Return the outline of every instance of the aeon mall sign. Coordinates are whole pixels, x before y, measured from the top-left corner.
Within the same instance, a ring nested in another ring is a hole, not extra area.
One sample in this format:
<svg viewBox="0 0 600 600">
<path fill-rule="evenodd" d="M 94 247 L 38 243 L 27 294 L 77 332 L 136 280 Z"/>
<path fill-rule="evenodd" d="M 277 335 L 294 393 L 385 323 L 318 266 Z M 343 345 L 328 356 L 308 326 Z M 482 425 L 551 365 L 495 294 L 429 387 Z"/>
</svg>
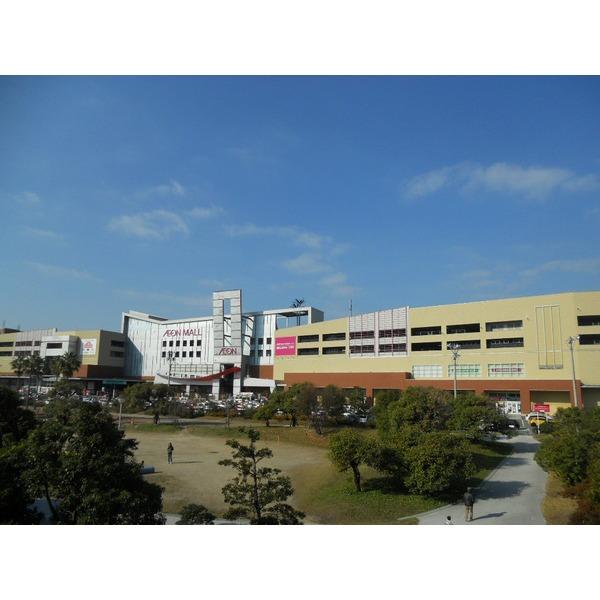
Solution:
<svg viewBox="0 0 600 600">
<path fill-rule="evenodd" d="M 214 350 L 214 362 L 219 363 L 241 362 L 241 348 L 236 346 L 224 346 L 222 347 L 216 347 Z"/>
<path fill-rule="evenodd" d="M 163 337 L 168 337 L 189 336 L 201 336 L 200 329 L 195 328 L 195 329 L 188 328 L 190 329 L 168 329 L 164 331 Z"/>
</svg>

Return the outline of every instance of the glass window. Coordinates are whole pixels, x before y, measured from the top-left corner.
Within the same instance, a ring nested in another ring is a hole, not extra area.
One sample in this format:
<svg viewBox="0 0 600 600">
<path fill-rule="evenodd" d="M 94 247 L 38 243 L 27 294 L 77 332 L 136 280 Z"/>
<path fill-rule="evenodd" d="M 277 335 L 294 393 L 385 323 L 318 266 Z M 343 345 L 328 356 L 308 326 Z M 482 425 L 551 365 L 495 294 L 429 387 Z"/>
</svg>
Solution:
<svg viewBox="0 0 600 600">
<path fill-rule="evenodd" d="M 441 378 L 443 375 L 443 370 L 441 365 L 415 365 L 412 369 L 412 374 L 414 379 L 421 378 Z"/>
<path fill-rule="evenodd" d="M 194 346 L 194 341 L 193 339 L 189 341 L 189 345 L 192 346 Z"/>
<path fill-rule="evenodd" d="M 184 351 L 182 353 L 182 358 L 186 358 L 187 357 L 187 353 L 188 352 Z"/>
<path fill-rule="evenodd" d="M 196 351 L 196 357 L 199 358 L 201 357 L 201 353 L 200 351 Z"/>
<path fill-rule="evenodd" d="M 478 364 L 457 364 L 456 373 L 457 377 L 481 377 L 481 366 Z M 448 375 L 450 378 L 454 378 L 454 365 L 450 365 L 448 368 Z"/>
<path fill-rule="evenodd" d="M 161 354 L 162 358 L 165 358 L 166 357 L 166 353 L 164 350 Z"/>
<path fill-rule="evenodd" d="M 265 339 L 261 337 L 259 338 L 258 339 L 258 344 L 261 345 L 263 344 L 264 340 Z"/>
<path fill-rule="evenodd" d="M 336 346 L 332 347 L 324 347 L 322 350 L 322 354 L 324 355 L 341 354 L 345 354 L 346 352 L 346 347 L 344 346 Z"/>
<path fill-rule="evenodd" d="M 588 315 L 584 316 L 577 316 L 578 322 L 578 326 L 600 326 L 600 315 Z"/>
<path fill-rule="evenodd" d="M 183 344 L 181 345 L 186 346 L 187 346 L 187 340 L 183 340 Z"/>
<path fill-rule="evenodd" d="M 178 348 L 180 346 L 180 342 L 178 339 L 175 343 L 175 344 Z"/>
<path fill-rule="evenodd" d="M 167 344 L 166 341 L 162 341 L 162 346 L 165 347 L 166 347 Z"/>
<path fill-rule="evenodd" d="M 512 320 L 510 321 L 488 322 L 486 324 L 486 331 L 490 332 L 508 329 L 517 329 L 523 326 L 523 320 Z"/>
<path fill-rule="evenodd" d="M 318 347 L 314 347 L 312 348 L 302 348 L 298 349 L 297 354 L 300 355 L 318 355 L 319 353 L 319 349 Z"/>
<path fill-rule="evenodd" d="M 110 354 L 111 357 L 119 357 L 119 358 L 124 356 L 124 353 L 121 351 L 111 351 Z"/>
<path fill-rule="evenodd" d="M 270 350 L 272 349 L 267 349 L 266 351 L 266 355 L 267 357 L 271 356 L 272 351 Z"/>
<path fill-rule="evenodd" d="M 411 328 L 411 335 L 415 336 L 432 335 L 441 335 L 441 326 L 428 326 L 426 327 L 415 327 Z"/>
<path fill-rule="evenodd" d="M 488 364 L 488 377 L 510 377 L 523 376 L 525 373 L 524 363 L 495 363 L 493 364 Z"/>
<path fill-rule="evenodd" d="M 270 337 L 268 337 L 266 342 L 267 344 L 271 344 L 272 342 L 272 338 Z"/>
<path fill-rule="evenodd" d="M 173 346 L 173 342 L 171 339 L 169 342 L 169 347 L 172 347 Z"/>
<path fill-rule="evenodd" d="M 308 335 L 298 336 L 298 343 L 317 342 L 319 341 L 319 335 L 317 334 L 310 334 L 312 335 Z"/>
<path fill-rule="evenodd" d="M 175 358 L 179 358 L 180 353 L 178 352 L 180 351 L 176 351 L 175 354 Z"/>
<path fill-rule="evenodd" d="M 435 351 L 442 350 L 442 342 L 412 342 L 411 345 L 411 351 Z"/>
<path fill-rule="evenodd" d="M 111 340 L 111 346 L 123 348 L 125 344 L 124 343 L 123 341 L 115 340 Z"/>
<path fill-rule="evenodd" d="M 337 332 L 335 333 L 331 333 L 323 334 L 322 338 L 323 338 L 324 343 L 326 341 L 338 341 L 345 340 L 347 335 L 343 332 Z"/>
<path fill-rule="evenodd" d="M 524 347 L 524 338 L 520 337 L 521 338 L 507 338 L 491 339 L 486 341 L 487 348 L 493 348 L 516 347 Z"/>
</svg>

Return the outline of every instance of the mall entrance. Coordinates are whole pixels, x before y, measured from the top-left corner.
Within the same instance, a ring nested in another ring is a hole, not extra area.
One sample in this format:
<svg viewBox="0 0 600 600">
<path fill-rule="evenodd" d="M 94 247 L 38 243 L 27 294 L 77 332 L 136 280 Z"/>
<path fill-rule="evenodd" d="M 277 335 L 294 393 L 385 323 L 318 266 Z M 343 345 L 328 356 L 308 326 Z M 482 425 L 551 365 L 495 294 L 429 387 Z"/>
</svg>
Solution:
<svg viewBox="0 0 600 600">
<path fill-rule="evenodd" d="M 521 414 L 521 405 L 520 392 L 512 391 L 496 391 L 492 392 L 486 392 L 487 396 L 494 401 L 497 407 L 505 414 Z"/>
</svg>

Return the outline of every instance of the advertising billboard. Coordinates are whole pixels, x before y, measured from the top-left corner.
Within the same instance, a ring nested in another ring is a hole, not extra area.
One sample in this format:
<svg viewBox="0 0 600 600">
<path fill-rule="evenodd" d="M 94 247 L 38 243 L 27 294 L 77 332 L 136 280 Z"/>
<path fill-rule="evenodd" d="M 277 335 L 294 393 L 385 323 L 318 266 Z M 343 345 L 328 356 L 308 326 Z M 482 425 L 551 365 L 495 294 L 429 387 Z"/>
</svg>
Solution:
<svg viewBox="0 0 600 600">
<path fill-rule="evenodd" d="M 96 353 L 97 341 L 94 337 L 89 339 L 82 339 L 81 341 L 82 355 L 86 356 L 87 355 L 95 355 Z"/>
<path fill-rule="evenodd" d="M 542 412 L 549 413 L 550 411 L 550 406 L 549 404 L 541 403 L 537 403 L 533 405 L 533 411 L 536 412 Z"/>
<path fill-rule="evenodd" d="M 287 336 L 285 337 L 280 337 L 276 338 L 275 343 L 275 356 L 285 356 L 296 355 L 296 336 Z"/>
</svg>

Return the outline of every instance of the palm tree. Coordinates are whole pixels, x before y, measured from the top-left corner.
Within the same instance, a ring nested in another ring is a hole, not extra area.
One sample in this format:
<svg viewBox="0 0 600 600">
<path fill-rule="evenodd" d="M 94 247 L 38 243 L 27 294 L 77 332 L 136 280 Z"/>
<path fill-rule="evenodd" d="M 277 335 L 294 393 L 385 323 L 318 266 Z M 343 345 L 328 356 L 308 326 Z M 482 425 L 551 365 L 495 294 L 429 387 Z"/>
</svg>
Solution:
<svg viewBox="0 0 600 600">
<path fill-rule="evenodd" d="M 40 380 L 44 373 L 44 360 L 38 355 L 34 355 L 29 357 L 28 364 L 28 374 L 34 377 L 36 382 L 37 388 L 39 394 Z"/>
<path fill-rule="evenodd" d="M 27 357 L 23 356 L 24 355 L 20 355 L 13 359 L 11 363 L 11 367 L 13 371 L 17 376 L 18 380 L 18 388 L 20 388 L 20 380 L 22 375 L 26 374 L 27 366 L 27 361 L 28 363 Z"/>
<path fill-rule="evenodd" d="M 65 378 L 69 378 L 79 369 L 81 365 L 81 361 L 75 353 L 71 352 L 67 352 L 60 357 L 59 360 L 61 368 L 60 372 Z"/>
<path fill-rule="evenodd" d="M 298 308 L 304 305 L 304 299 L 299 299 L 297 298 L 292 301 L 291 307 L 296 308 Z M 297 324 L 299 327 L 301 319 L 300 315 L 297 315 L 296 320 L 297 318 Z"/>
</svg>

